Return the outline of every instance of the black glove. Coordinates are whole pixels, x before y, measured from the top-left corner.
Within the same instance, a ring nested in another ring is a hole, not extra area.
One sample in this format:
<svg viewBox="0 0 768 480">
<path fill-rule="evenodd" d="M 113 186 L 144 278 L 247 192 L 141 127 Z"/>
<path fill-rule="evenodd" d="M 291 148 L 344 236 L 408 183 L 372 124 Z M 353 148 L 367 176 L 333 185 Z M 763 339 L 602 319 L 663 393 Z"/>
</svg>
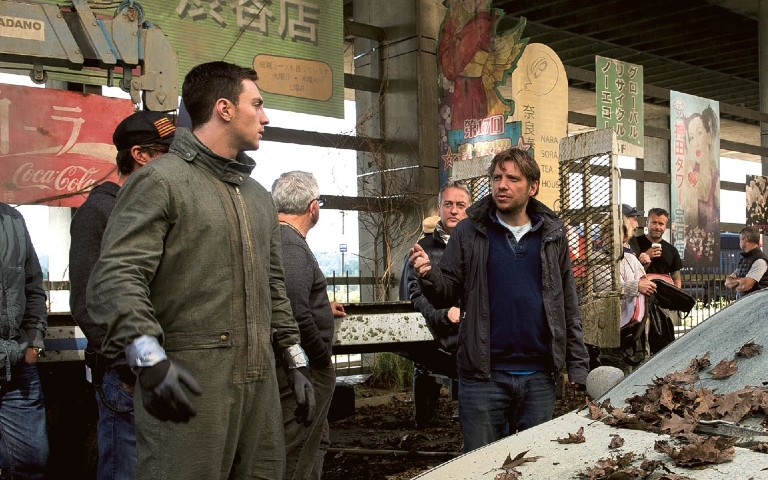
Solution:
<svg viewBox="0 0 768 480">
<path fill-rule="evenodd" d="M 294 413 L 295 414 L 296 422 L 302 424 L 307 427 L 312 423 L 316 415 L 316 402 L 314 389 L 311 380 L 310 373 L 307 367 L 300 367 L 296 368 L 288 368 L 287 373 L 288 383 L 294 394 L 297 407 Z"/>
<path fill-rule="evenodd" d="M 139 369 L 139 383 L 142 389 L 141 393 L 143 404 L 148 413 L 162 421 L 169 421 L 186 423 L 197 414 L 197 410 L 184 393 L 181 386 L 183 383 L 194 395 L 200 395 L 202 390 L 199 384 L 186 370 L 166 359 L 150 367 L 143 367 Z"/>
</svg>

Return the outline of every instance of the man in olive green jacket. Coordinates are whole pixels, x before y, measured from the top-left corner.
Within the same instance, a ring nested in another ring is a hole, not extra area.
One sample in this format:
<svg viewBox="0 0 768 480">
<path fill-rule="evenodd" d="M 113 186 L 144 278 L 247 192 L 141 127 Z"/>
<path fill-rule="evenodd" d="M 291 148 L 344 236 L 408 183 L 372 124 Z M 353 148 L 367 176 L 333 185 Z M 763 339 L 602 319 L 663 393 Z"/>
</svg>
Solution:
<svg viewBox="0 0 768 480">
<path fill-rule="evenodd" d="M 308 424 L 314 416 L 314 393 L 308 377 L 306 356 L 299 346 L 299 330 L 285 292 L 281 252 L 281 234 L 270 193 L 249 176 L 256 163 L 242 152 L 257 149 L 268 119 L 263 109 L 263 101 L 256 84 L 256 72 L 221 61 L 195 66 L 184 79 L 182 99 L 190 115 L 193 132 L 180 127 L 169 152 L 133 174 L 123 186 L 105 232 L 101 255 L 88 284 L 88 309 L 93 319 L 107 326 L 102 352 L 111 359 L 123 355 L 138 374 L 136 422 L 138 460 L 136 478 L 212 479 L 283 478 L 285 457 L 281 410 L 275 368 L 275 353 L 282 355 L 297 402 L 297 421 Z M 190 401 L 186 390 L 199 396 Z"/>
</svg>

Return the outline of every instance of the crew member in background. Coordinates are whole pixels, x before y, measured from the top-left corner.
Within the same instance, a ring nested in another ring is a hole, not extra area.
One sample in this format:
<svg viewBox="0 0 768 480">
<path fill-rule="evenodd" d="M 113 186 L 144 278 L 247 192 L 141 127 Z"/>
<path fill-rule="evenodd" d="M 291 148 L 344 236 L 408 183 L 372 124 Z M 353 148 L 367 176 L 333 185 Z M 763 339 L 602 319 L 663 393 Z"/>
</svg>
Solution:
<svg viewBox="0 0 768 480">
<path fill-rule="evenodd" d="M 409 355 L 414 362 L 413 386 L 414 416 L 416 428 L 421 429 L 428 427 L 433 420 L 436 412 L 441 386 L 430 373 L 438 373 L 453 379 L 457 377 L 455 355 L 457 350 L 460 310 L 457 306 L 435 309 L 422 293 L 416 273 L 408 262 L 402 281 L 407 283 L 408 298 L 425 319 L 426 323 L 436 342 L 435 348 L 422 349 Z M 418 243 L 424 250 L 433 264 L 439 263 L 451 234 L 458 223 L 466 217 L 466 209 L 471 203 L 471 194 L 464 183 L 449 180 L 441 188 L 438 195 L 438 208 L 439 218 L 432 233 L 420 239 Z"/>
<path fill-rule="evenodd" d="M 638 217 L 642 217 L 643 212 L 639 211 L 634 207 L 627 204 L 622 204 L 622 223 L 627 224 L 630 229 L 630 237 L 629 244 L 632 248 L 636 256 L 641 252 L 635 250 L 637 247 L 635 236 L 639 227 Z"/>
<path fill-rule="evenodd" d="M 665 274 L 670 276 L 673 284 L 680 289 L 682 284 L 681 275 L 682 261 L 679 253 L 674 246 L 662 238 L 667 228 L 669 214 L 664 208 L 652 208 L 648 213 L 647 229 L 648 227 L 648 235 L 639 235 L 634 237 L 635 245 L 634 249 L 640 261 L 647 273 Z"/>
<path fill-rule="evenodd" d="M 314 394 L 297 324 L 285 293 L 280 230 L 271 194 L 249 176 L 256 163 L 244 152 L 257 150 L 268 121 L 254 70 L 221 61 L 194 66 L 184 78 L 182 94 L 194 131 L 179 127 L 169 152 L 133 173 L 123 186 L 105 232 L 101 254 L 88 282 L 87 301 L 89 314 L 96 324 L 107 325 L 102 351 L 111 360 L 124 356 L 139 378 L 136 390 L 137 480 L 172 478 L 176 480 L 253 479 L 283 480 L 285 465 L 285 445 L 274 355 L 281 356 L 297 401 L 296 419 L 309 426 L 314 418 Z"/>
<path fill-rule="evenodd" d="M 760 238 L 760 233 L 756 227 L 752 226 L 747 226 L 739 232 L 740 247 L 742 251 L 740 260 L 736 271 L 734 272 L 725 279 L 725 287 L 736 291 L 737 300 L 746 294 L 768 287 L 768 258 L 764 252 L 759 248 Z"/>
<path fill-rule="evenodd" d="M 38 359 L 44 352 L 43 339 L 47 329 L 47 309 L 42 270 L 23 217 L 18 210 L 0 202 L 0 287 L 3 296 L 0 305 L 0 393 L 0 471 L 2 478 L 36 480 L 44 478 L 49 451 L 46 427 L 46 413 L 43 394 L 36 366 Z"/>
<path fill-rule="evenodd" d="M 456 225 L 438 266 L 434 265 L 418 243 L 411 250 L 410 261 L 420 279 L 422 290 L 435 308 L 450 307 L 460 300 L 463 314 L 460 325 L 458 354 L 459 392 L 459 413 L 465 453 L 551 419 L 556 399 L 555 377 L 566 363 L 571 385 L 583 390 L 589 368 L 589 357 L 583 341 L 578 301 L 565 227 L 550 209 L 534 198 L 538 191 L 541 173 L 538 163 L 524 150 L 512 148 L 496 154 L 488 169 L 492 192 L 466 210 L 468 218 Z"/>
<path fill-rule="evenodd" d="M 278 212 L 281 234 L 286 293 L 301 334 L 301 344 L 309 360 L 309 369 L 315 393 L 318 414 L 307 428 L 295 421 L 294 413 L 297 405 L 286 376 L 278 361 L 277 372 L 285 433 L 286 455 L 285 480 L 321 480 L 324 458 L 330 442 L 327 416 L 335 388 L 336 375 L 332 359 L 332 345 L 334 330 L 334 317 L 344 317 L 345 313 L 343 306 L 337 302 L 328 300 L 327 281 L 306 241 L 307 234 L 318 222 L 323 201 L 319 196 L 319 189 L 316 179 L 311 173 L 298 171 L 283 173 L 272 185 L 272 197 Z"/>
<path fill-rule="evenodd" d="M 139 111 L 124 119 L 114 131 L 113 142 L 117 149 L 116 163 L 118 172 L 117 182 L 105 182 L 93 188 L 85 202 L 78 208 L 72 220 L 70 229 L 71 241 L 69 254 L 70 294 L 70 309 L 72 316 L 88 340 L 85 356 L 89 380 L 94 384 L 99 412 L 99 421 L 97 425 L 99 457 L 96 477 L 100 480 L 133 480 L 136 466 L 136 441 L 133 408 L 133 395 L 136 379 L 135 375 L 122 356 L 111 363 L 102 354 L 101 347 L 105 334 L 105 326 L 97 324 L 88 315 L 86 299 L 87 284 L 92 270 L 98 259 L 103 235 L 121 186 L 132 173 L 160 155 L 167 153 L 174 136 L 175 128 L 170 120 L 161 112 Z"/>
</svg>

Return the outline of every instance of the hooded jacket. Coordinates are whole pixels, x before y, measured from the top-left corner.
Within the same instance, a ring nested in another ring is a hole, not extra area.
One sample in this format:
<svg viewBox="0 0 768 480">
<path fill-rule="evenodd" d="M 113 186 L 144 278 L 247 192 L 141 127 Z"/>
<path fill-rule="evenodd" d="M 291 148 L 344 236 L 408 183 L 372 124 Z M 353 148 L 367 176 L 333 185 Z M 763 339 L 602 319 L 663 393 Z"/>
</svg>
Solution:
<svg viewBox="0 0 768 480">
<path fill-rule="evenodd" d="M 488 195 L 467 209 L 468 221 L 462 221 L 456 227 L 437 267 L 433 264 L 431 269 L 421 281 L 423 291 L 436 308 L 451 306 L 461 299 L 462 311 L 459 334 L 458 364 L 460 377 L 470 380 L 489 380 L 491 371 L 490 313 L 487 264 L 489 248 L 488 229 L 496 210 L 492 198 Z M 563 224 L 548 207 L 532 197 L 528 203 L 526 214 L 543 218 L 541 252 L 544 313 L 551 335 L 552 372 L 558 372 L 566 364 L 570 381 L 584 385 L 589 368 L 589 357 L 583 341 L 578 299 L 570 259 L 566 233 Z"/>
</svg>

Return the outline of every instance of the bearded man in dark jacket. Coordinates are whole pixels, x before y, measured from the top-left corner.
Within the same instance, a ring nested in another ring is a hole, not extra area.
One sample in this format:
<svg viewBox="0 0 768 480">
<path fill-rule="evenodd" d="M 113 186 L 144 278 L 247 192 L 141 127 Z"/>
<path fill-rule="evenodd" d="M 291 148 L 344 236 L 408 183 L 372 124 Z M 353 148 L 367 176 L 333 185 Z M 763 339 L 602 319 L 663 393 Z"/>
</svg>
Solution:
<svg viewBox="0 0 768 480">
<path fill-rule="evenodd" d="M 420 245 L 414 245 L 409 261 L 420 278 L 423 292 L 436 308 L 450 306 L 460 299 L 462 308 L 458 345 L 459 395 L 459 412 L 465 453 L 549 420 L 554 410 L 556 374 L 566 365 L 571 385 L 580 389 L 584 387 L 589 366 L 589 357 L 583 341 L 577 294 L 571 266 L 568 244 L 564 226 L 551 210 L 533 197 L 538 193 L 540 170 L 538 164 L 524 150 L 513 148 L 496 154 L 488 168 L 493 191 L 467 210 L 468 219 L 456 226 L 438 267 L 434 265 Z"/>
</svg>

